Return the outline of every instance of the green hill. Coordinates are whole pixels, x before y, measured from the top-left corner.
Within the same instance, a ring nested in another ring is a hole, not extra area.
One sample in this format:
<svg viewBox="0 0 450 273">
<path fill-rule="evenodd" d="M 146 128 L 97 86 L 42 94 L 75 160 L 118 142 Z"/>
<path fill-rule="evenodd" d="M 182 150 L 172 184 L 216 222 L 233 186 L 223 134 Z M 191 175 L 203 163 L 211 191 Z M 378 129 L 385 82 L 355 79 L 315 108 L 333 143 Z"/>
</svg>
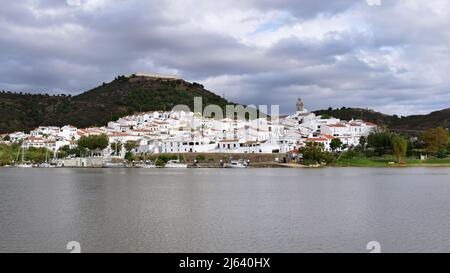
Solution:
<svg viewBox="0 0 450 273">
<path fill-rule="evenodd" d="M 345 120 L 358 119 L 362 119 L 367 121 L 371 121 L 378 124 L 387 126 L 393 130 L 413 135 L 416 135 L 427 129 L 437 127 L 450 128 L 450 108 L 438 111 L 436 111 L 426 115 L 413 115 L 404 117 L 400 117 L 395 115 L 388 115 L 368 109 L 354 108 L 348 108 L 344 107 L 339 109 L 334 109 L 330 108 L 326 110 L 321 110 L 315 111 L 316 114 L 321 115 L 325 114 Z"/>
<path fill-rule="evenodd" d="M 214 104 L 222 107 L 231 103 L 207 90 L 201 85 L 197 83 L 190 83 L 183 80 L 167 80 L 133 76 L 129 77 L 119 76 L 113 81 L 73 97 L 64 95 L 52 96 L 41 94 L 15 93 L 4 91 L 0 93 L 0 133 L 16 131 L 29 131 L 41 125 L 50 125 L 61 126 L 69 124 L 79 127 L 85 127 L 99 125 L 105 125 L 108 121 L 115 120 L 121 116 L 143 111 L 162 110 L 170 110 L 174 106 L 180 104 L 188 105 L 193 110 L 194 97 L 202 97 L 203 105 Z"/>
<path fill-rule="evenodd" d="M 180 104 L 188 105 L 193 110 L 194 97 L 202 97 L 204 106 L 210 104 L 215 104 L 223 107 L 231 103 L 217 95 L 207 90 L 201 85 L 197 83 L 190 83 L 183 80 L 169 80 L 132 76 L 128 77 L 120 76 L 109 83 L 104 83 L 100 86 L 76 96 L 68 96 L 64 95 L 52 96 L 45 94 L 13 93 L 4 91 L 0 92 L 0 133 L 4 133 L 16 131 L 29 131 L 41 125 L 51 125 L 60 126 L 71 124 L 77 127 L 101 126 L 112 120 L 117 120 L 119 117 L 142 111 L 169 110 L 174 106 Z M 327 114 L 344 120 L 361 119 L 374 122 L 381 125 L 385 125 L 394 130 L 415 135 L 426 129 L 436 127 L 450 128 L 450 108 L 425 115 L 416 115 L 405 117 L 399 117 L 395 115 L 388 115 L 366 109 L 344 107 L 339 109 L 317 110 L 316 114 Z"/>
</svg>

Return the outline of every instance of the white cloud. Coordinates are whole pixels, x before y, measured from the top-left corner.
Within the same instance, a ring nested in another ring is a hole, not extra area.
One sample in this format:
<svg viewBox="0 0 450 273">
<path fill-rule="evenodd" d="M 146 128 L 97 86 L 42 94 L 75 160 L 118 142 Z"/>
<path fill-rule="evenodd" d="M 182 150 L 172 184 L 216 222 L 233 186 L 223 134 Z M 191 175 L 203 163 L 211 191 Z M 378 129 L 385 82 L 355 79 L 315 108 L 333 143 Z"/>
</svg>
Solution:
<svg viewBox="0 0 450 273">
<path fill-rule="evenodd" d="M 382 0 L 366 0 L 367 4 L 370 6 L 381 6 L 382 4 Z"/>
<path fill-rule="evenodd" d="M 67 4 L 70 6 L 80 6 L 82 3 L 82 1 L 80 0 L 66 0 Z"/>
</svg>

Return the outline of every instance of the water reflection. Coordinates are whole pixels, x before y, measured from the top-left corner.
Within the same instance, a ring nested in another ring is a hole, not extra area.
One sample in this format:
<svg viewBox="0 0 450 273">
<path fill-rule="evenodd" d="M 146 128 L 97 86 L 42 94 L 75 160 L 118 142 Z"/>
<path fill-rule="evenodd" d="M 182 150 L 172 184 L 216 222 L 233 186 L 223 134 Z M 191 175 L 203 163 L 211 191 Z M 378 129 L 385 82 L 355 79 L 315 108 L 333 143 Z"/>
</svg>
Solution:
<svg viewBox="0 0 450 273">
<path fill-rule="evenodd" d="M 382 243 L 383 251 L 435 251 L 448 252 L 450 244 L 450 186 L 449 182 L 450 169 L 429 169 L 425 168 L 405 169 L 326 168 L 317 170 L 267 169 L 228 170 L 224 169 L 187 169 L 183 170 L 141 169 L 1 169 L 0 177 L 0 252 L 64 252 L 68 241 L 79 241 L 86 252 L 347 252 L 366 252 L 366 242 L 375 240 Z"/>
</svg>

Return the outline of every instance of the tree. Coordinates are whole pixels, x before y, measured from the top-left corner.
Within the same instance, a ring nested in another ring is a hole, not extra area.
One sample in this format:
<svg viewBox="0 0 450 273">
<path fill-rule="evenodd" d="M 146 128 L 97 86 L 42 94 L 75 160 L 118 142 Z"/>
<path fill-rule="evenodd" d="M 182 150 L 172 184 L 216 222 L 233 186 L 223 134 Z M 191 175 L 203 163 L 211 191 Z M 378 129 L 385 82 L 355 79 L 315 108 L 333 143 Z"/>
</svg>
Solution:
<svg viewBox="0 0 450 273">
<path fill-rule="evenodd" d="M 196 161 L 200 161 L 198 162 L 203 161 L 206 159 L 205 155 L 202 154 L 198 154 L 196 157 Z"/>
<path fill-rule="evenodd" d="M 324 161 L 328 163 L 332 162 L 334 158 L 331 154 L 324 151 L 324 146 L 322 143 L 312 142 L 308 142 L 304 147 L 300 148 L 300 152 L 303 156 L 303 158 L 306 164 L 310 162 L 317 163 L 321 163 Z"/>
<path fill-rule="evenodd" d="M 53 158 L 53 153 L 52 151 L 45 148 L 35 148 L 32 147 L 28 148 L 25 155 L 28 160 L 34 163 L 43 163 L 52 158 Z"/>
<path fill-rule="evenodd" d="M 130 152 L 137 147 L 137 142 L 135 141 L 127 141 L 125 144 L 125 148 L 127 152 Z"/>
<path fill-rule="evenodd" d="M 378 128 L 378 129 L 370 133 L 367 138 L 367 146 L 374 149 L 377 154 L 382 155 L 391 152 L 392 146 L 391 139 L 392 139 L 394 135 L 389 129 L 385 128 Z"/>
<path fill-rule="evenodd" d="M 359 139 L 359 144 L 361 148 L 362 151 L 365 151 L 365 147 L 367 143 L 367 138 L 365 136 L 361 136 Z"/>
<path fill-rule="evenodd" d="M 399 136 L 394 136 L 391 140 L 393 152 L 397 159 L 399 163 L 400 163 L 402 156 L 403 158 L 406 154 L 408 145 L 408 141 L 403 137 Z"/>
<path fill-rule="evenodd" d="M 102 135 L 98 135 L 84 136 L 79 139 L 77 143 L 79 147 L 86 149 L 90 151 L 92 156 L 93 152 L 97 150 L 103 150 L 108 147 L 109 141 L 108 136 L 104 134 L 100 134 Z"/>
<path fill-rule="evenodd" d="M 342 142 L 339 138 L 335 138 L 331 140 L 330 144 L 330 148 L 334 151 L 341 149 L 343 144 Z"/>
<path fill-rule="evenodd" d="M 421 137 L 422 141 L 425 143 L 426 151 L 431 154 L 437 154 L 439 151 L 447 149 L 449 136 L 449 132 L 445 129 L 441 127 L 437 128 L 435 128 L 429 129 L 422 134 Z"/>
<path fill-rule="evenodd" d="M 96 137 L 96 149 L 103 150 L 107 148 L 109 143 L 109 139 L 107 135 L 106 134 L 102 134 Z"/>
<path fill-rule="evenodd" d="M 450 154 L 450 135 L 449 137 L 447 147 L 447 154 Z"/>
<path fill-rule="evenodd" d="M 122 149 L 122 145 L 123 146 L 121 142 L 117 141 L 119 142 L 112 143 L 110 144 L 111 150 L 115 151 L 113 153 L 117 155 L 119 154 Z"/>
<path fill-rule="evenodd" d="M 125 153 L 125 159 L 128 161 L 133 161 L 134 159 L 133 155 L 132 153 L 128 151 L 128 152 Z"/>
</svg>

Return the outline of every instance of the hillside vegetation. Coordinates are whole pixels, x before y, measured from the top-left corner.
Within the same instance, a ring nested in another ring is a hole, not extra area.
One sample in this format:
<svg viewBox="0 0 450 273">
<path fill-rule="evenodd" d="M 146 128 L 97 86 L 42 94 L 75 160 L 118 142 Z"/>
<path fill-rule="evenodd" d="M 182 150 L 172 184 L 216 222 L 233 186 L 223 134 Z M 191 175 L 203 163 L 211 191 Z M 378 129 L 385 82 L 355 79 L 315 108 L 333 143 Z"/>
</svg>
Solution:
<svg viewBox="0 0 450 273">
<path fill-rule="evenodd" d="M 129 77 L 120 76 L 109 83 L 104 83 L 100 86 L 76 96 L 68 96 L 64 95 L 52 96 L 45 94 L 13 93 L 4 91 L 0 92 L 0 133 L 9 133 L 15 131 L 28 131 L 42 125 L 50 125 L 61 126 L 69 124 L 79 127 L 99 126 L 106 125 L 108 121 L 115 120 L 122 116 L 142 111 L 169 110 L 174 106 L 180 104 L 188 105 L 193 110 L 194 97 L 202 97 L 204 106 L 210 104 L 215 104 L 223 107 L 231 103 L 217 95 L 207 90 L 200 84 L 187 82 L 183 80 L 167 80 L 133 76 Z M 314 111 L 320 115 L 325 114 L 345 120 L 356 119 L 361 119 L 374 122 L 380 125 L 385 125 L 395 131 L 417 136 L 426 129 L 439 127 L 450 128 L 450 108 L 425 115 L 416 115 L 405 117 L 399 117 L 395 115 L 388 115 L 366 109 L 341 107 L 343 108 Z"/>
<path fill-rule="evenodd" d="M 421 132 L 431 128 L 441 127 L 446 128 L 450 128 L 450 108 L 433 112 L 427 115 L 415 115 L 404 117 L 400 117 L 396 115 L 388 115 L 368 109 L 342 107 L 337 109 L 330 108 L 326 110 L 315 111 L 316 114 L 321 115 L 325 114 L 331 116 L 345 120 L 360 119 L 373 122 L 379 125 L 384 125 L 395 131 L 413 135 L 419 135 Z"/>
<path fill-rule="evenodd" d="M 153 79 L 142 77 L 128 77 L 120 76 L 110 83 L 105 83 L 98 87 L 73 97 L 64 95 L 54 96 L 42 94 L 13 93 L 4 91 L 0 93 L 0 134 L 15 131 L 29 131 L 41 125 L 51 125 L 60 126 L 71 124 L 77 127 L 84 127 L 105 125 L 108 121 L 115 120 L 121 116 L 143 111 L 164 110 L 169 110 L 174 106 L 180 104 L 188 105 L 193 110 L 194 97 L 202 97 L 203 105 L 210 104 L 215 104 L 223 107 L 230 103 L 219 96 L 207 90 L 201 85 L 197 83 L 190 83 L 183 80 L 169 80 Z"/>
</svg>

